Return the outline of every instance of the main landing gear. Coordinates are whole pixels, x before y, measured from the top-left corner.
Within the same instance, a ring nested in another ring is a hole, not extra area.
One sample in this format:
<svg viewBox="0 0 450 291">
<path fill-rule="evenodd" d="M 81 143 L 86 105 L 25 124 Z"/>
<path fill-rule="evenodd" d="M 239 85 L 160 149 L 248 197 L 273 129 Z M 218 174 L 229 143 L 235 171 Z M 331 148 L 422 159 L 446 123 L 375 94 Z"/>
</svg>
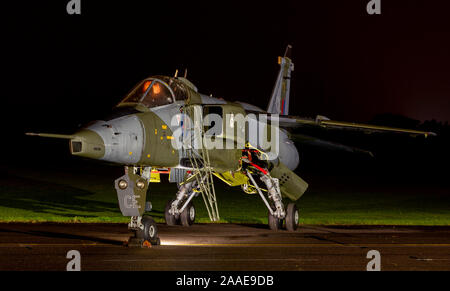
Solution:
<svg viewBox="0 0 450 291">
<path fill-rule="evenodd" d="M 299 221 L 299 214 L 298 209 L 295 203 L 289 203 L 286 208 L 282 202 L 282 198 L 278 179 L 271 177 L 267 171 L 260 171 L 259 176 L 260 180 L 265 184 L 268 194 L 269 202 L 263 194 L 261 189 L 255 181 L 252 175 L 247 171 L 247 175 L 255 188 L 256 188 L 260 196 L 268 209 L 268 224 L 270 229 L 276 231 L 282 229 L 284 223 L 287 231 L 294 231 L 297 229 Z"/>
<path fill-rule="evenodd" d="M 190 226 L 195 222 L 196 213 L 194 205 L 191 200 L 198 194 L 194 191 L 196 182 L 195 181 L 184 184 L 180 186 L 175 199 L 171 200 L 166 204 L 165 211 L 165 216 L 166 224 L 170 226 L 177 225 Z"/>
<path fill-rule="evenodd" d="M 278 230 L 282 229 L 283 225 L 283 222 L 285 222 L 285 226 L 288 231 L 294 231 L 298 228 L 299 218 L 299 214 L 297 206 L 293 203 L 289 203 L 287 207 L 286 215 L 284 219 L 278 218 L 269 211 L 268 214 L 268 220 L 269 228 L 272 230 Z"/>
</svg>

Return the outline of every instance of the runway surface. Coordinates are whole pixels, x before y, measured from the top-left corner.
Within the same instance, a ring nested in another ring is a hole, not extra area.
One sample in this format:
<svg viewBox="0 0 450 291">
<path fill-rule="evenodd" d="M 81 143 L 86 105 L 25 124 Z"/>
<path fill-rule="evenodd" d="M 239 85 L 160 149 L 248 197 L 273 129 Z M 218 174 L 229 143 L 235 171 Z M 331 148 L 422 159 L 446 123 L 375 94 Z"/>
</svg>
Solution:
<svg viewBox="0 0 450 291">
<path fill-rule="evenodd" d="M 271 270 L 366 270 L 366 266 L 369 261 L 366 257 L 368 250 L 376 250 L 381 253 L 381 270 L 450 270 L 450 227 L 338 226 L 301 226 L 294 234 L 286 231 L 272 232 L 264 225 L 201 224 L 190 227 L 158 225 L 162 245 L 149 248 L 131 248 L 123 245 L 129 234 L 126 224 L 9 224 L 0 224 L 0 270 L 65 270 L 68 262 L 66 255 L 69 250 L 78 250 L 81 255 L 81 270 L 175 270 L 180 271 L 219 270 L 223 271 L 238 270 L 254 271 Z"/>
</svg>

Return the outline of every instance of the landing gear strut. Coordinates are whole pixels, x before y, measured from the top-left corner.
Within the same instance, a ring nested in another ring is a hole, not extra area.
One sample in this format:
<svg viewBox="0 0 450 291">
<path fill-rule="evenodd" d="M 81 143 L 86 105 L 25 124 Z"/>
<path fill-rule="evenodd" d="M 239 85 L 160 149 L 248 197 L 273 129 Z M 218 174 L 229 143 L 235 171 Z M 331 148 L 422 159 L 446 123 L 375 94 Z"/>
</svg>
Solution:
<svg viewBox="0 0 450 291">
<path fill-rule="evenodd" d="M 286 229 L 289 231 L 294 231 L 298 228 L 299 217 L 298 210 L 295 203 L 289 203 L 286 209 L 282 202 L 282 198 L 278 179 L 271 177 L 269 173 L 263 171 L 260 175 L 260 179 L 266 186 L 268 194 L 268 197 L 271 203 L 269 203 L 259 187 L 251 174 L 247 171 L 247 175 L 255 188 L 256 188 L 263 201 L 268 209 L 268 224 L 270 229 L 276 231 L 282 228 L 284 220 L 285 221 Z"/>
<path fill-rule="evenodd" d="M 180 224 L 184 226 L 189 226 L 193 224 L 195 220 L 195 215 L 196 213 L 195 208 L 191 200 L 197 195 L 193 189 L 195 182 L 190 182 L 180 186 L 175 199 L 171 200 L 166 204 L 165 211 L 165 216 L 166 224 L 170 226 Z"/>
<path fill-rule="evenodd" d="M 121 177 L 115 180 L 115 187 L 117 192 L 119 204 L 122 215 L 131 217 L 131 221 L 128 225 L 128 229 L 132 230 L 134 234 L 128 242 L 128 246 L 142 246 L 159 245 L 160 243 L 157 226 L 152 217 L 143 215 L 146 209 L 150 209 L 150 203 L 146 203 L 146 196 L 150 179 L 151 167 L 137 167 L 127 166 L 125 169 L 125 174 Z"/>
</svg>

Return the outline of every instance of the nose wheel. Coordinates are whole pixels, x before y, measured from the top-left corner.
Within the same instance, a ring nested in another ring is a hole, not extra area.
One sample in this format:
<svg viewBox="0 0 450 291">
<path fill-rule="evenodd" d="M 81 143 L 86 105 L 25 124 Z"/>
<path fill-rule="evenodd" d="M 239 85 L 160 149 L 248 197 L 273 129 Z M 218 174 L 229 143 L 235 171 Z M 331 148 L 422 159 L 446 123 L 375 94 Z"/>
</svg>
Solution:
<svg viewBox="0 0 450 291">
<path fill-rule="evenodd" d="M 157 226 L 155 222 L 152 218 L 148 216 L 144 216 L 142 219 L 142 223 L 144 226 L 144 230 L 140 230 L 144 233 L 142 235 L 144 239 L 145 240 L 149 242 L 153 245 L 155 245 L 159 244 L 158 230 Z"/>
<path fill-rule="evenodd" d="M 130 229 L 134 232 L 134 236 L 130 237 L 128 241 L 127 245 L 133 247 L 140 247 L 152 245 L 160 245 L 160 239 L 158 235 L 158 229 L 156 224 L 152 217 L 148 216 L 144 216 L 140 217 L 132 217 L 129 225 L 129 229 Z"/>
</svg>

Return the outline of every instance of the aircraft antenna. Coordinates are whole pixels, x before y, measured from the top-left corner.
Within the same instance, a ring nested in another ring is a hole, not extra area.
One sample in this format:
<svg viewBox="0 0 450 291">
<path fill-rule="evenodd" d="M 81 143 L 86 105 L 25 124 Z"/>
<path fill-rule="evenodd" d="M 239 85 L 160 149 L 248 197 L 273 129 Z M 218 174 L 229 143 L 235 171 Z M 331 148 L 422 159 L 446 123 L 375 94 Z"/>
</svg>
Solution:
<svg viewBox="0 0 450 291">
<path fill-rule="evenodd" d="M 187 69 L 186 67 L 184 74 L 184 78 L 187 78 Z"/>
<path fill-rule="evenodd" d="M 292 45 L 288 45 L 286 48 L 284 55 L 284 57 L 292 58 L 291 57 Z"/>
<path fill-rule="evenodd" d="M 176 69 L 174 76 L 176 79 L 178 75 L 178 69 Z"/>
</svg>

